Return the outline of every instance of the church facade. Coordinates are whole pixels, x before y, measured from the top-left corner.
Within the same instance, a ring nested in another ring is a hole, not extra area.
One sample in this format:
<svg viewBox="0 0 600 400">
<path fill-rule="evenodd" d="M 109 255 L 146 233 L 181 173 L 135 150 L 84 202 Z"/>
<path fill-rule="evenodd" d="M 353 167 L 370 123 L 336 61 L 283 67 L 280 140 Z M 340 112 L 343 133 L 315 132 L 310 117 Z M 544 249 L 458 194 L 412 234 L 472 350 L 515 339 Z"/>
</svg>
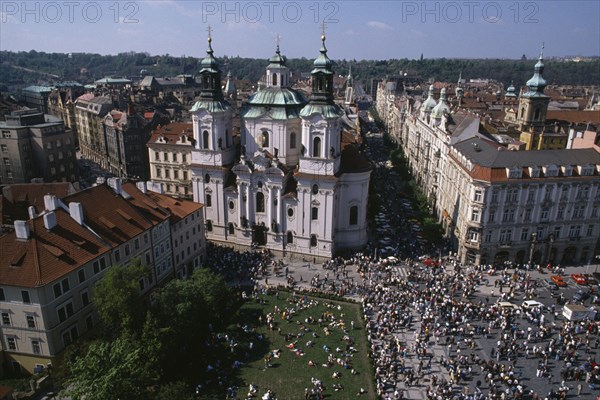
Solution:
<svg viewBox="0 0 600 400">
<path fill-rule="evenodd" d="M 206 58 L 201 63 L 202 92 L 192 110 L 194 142 L 191 168 L 194 201 L 204 204 L 207 239 L 225 244 L 247 246 L 254 244 L 273 250 L 317 257 L 331 257 L 341 250 L 362 248 L 367 242 L 367 205 L 371 165 L 359 151 L 355 138 L 348 130 L 344 110 L 333 101 L 333 63 L 328 57 L 323 34 L 320 54 L 313 64 L 311 94 L 309 98 L 289 86 L 289 71 L 278 47 L 266 68 L 265 86 L 252 95 L 241 112 L 240 145 L 237 149 L 232 136 L 232 111 L 221 90 L 221 72 L 213 54 L 210 37 Z"/>
</svg>

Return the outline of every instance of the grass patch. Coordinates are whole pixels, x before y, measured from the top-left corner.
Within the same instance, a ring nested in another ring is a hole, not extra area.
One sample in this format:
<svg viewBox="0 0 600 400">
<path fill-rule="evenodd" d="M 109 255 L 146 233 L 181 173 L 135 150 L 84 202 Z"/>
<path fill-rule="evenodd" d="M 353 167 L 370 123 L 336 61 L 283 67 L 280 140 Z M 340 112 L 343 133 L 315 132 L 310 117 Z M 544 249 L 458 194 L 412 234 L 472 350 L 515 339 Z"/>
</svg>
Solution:
<svg viewBox="0 0 600 400">
<path fill-rule="evenodd" d="M 311 378 L 319 379 L 325 387 L 324 394 L 326 399 L 342 399 L 355 398 L 361 387 L 367 391 L 362 398 L 375 398 L 374 386 L 360 304 L 325 299 L 281 291 L 272 292 L 248 301 L 240 308 L 238 322 L 229 331 L 237 344 L 234 348 L 235 359 L 244 363 L 236 377 L 241 388 L 237 396 L 241 398 L 246 394 L 250 383 L 257 385 L 259 397 L 270 388 L 279 400 L 305 398 L 305 388 L 311 389 L 315 388 Z M 272 353 L 278 349 L 279 357 L 271 356 L 270 367 L 266 367 L 265 357 Z M 273 316 L 272 330 L 266 323 L 268 313 Z M 334 384 L 338 384 L 344 388 L 335 392 Z M 333 365 L 326 366 L 328 359 L 334 358 Z M 338 378 L 333 377 L 334 372 L 342 375 Z M 295 342 L 295 350 L 288 347 Z M 312 346 L 306 345 L 309 341 L 314 342 Z M 315 366 L 309 366 L 311 360 Z M 353 376 L 352 369 L 357 372 Z"/>
</svg>

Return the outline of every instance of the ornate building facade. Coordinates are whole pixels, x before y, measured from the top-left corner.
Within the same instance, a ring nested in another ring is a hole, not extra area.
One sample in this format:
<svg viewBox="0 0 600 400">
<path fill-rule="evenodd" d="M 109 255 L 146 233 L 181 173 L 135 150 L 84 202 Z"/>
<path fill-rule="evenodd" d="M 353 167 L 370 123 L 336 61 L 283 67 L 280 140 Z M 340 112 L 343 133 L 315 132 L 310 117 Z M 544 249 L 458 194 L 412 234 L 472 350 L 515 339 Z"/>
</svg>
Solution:
<svg viewBox="0 0 600 400">
<path fill-rule="evenodd" d="M 232 137 L 232 112 L 220 89 L 221 73 L 214 57 L 209 36 L 209 47 L 200 72 L 202 85 L 200 99 L 192 109 L 195 144 L 192 153 L 192 180 L 194 200 L 205 204 L 206 233 L 210 240 L 249 247 L 253 243 L 274 250 L 318 257 L 330 257 L 342 249 L 363 247 L 367 241 L 366 210 L 371 166 L 357 148 L 354 137 L 345 130 L 346 119 L 343 110 L 333 99 L 333 63 L 328 57 L 323 34 L 320 55 L 313 63 L 311 96 L 307 100 L 302 93 L 291 88 L 288 81 L 290 72 L 278 47 L 266 68 L 265 86 L 251 96 L 241 114 L 240 151 L 238 156 Z"/>
</svg>

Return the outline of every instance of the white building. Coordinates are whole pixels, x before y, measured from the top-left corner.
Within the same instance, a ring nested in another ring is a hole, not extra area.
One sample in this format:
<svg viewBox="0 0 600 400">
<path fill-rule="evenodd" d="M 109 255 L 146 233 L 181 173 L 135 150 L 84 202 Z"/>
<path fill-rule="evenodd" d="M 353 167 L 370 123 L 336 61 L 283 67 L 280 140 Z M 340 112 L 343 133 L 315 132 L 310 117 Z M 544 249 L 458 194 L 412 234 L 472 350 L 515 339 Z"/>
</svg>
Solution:
<svg viewBox="0 0 600 400">
<path fill-rule="evenodd" d="M 278 47 L 266 69 L 265 87 L 251 96 L 246 107 L 241 114 L 241 155 L 237 160 L 231 135 L 232 115 L 230 105 L 222 98 L 220 72 L 213 54 L 210 37 L 207 56 L 202 62 L 202 92 L 199 100 L 192 109 L 195 146 L 192 152 L 193 192 L 195 201 L 204 203 L 207 235 L 209 239 L 226 243 L 248 246 L 255 243 L 274 250 L 328 258 L 341 249 L 363 247 L 367 241 L 366 208 L 371 167 L 344 130 L 347 119 L 342 108 L 333 102 L 333 62 L 327 57 L 324 35 L 320 56 L 315 60 L 312 72 L 312 93 L 309 100 L 288 85 L 289 71 Z"/>
</svg>

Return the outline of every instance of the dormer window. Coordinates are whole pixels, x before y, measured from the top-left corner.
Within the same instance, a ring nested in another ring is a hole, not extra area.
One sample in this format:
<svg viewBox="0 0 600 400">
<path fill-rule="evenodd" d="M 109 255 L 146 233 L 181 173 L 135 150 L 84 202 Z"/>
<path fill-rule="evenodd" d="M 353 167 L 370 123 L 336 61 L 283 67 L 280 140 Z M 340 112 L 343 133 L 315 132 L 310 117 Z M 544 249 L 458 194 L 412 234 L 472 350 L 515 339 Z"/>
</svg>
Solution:
<svg viewBox="0 0 600 400">
<path fill-rule="evenodd" d="M 533 167 L 529 167 L 529 174 L 531 178 L 538 178 L 540 174 L 540 168 L 537 166 L 531 166 Z"/>
<path fill-rule="evenodd" d="M 515 166 L 514 167 L 506 168 L 507 177 L 510 179 L 517 179 L 522 177 L 522 168 Z"/>
<path fill-rule="evenodd" d="M 594 167 L 591 165 L 579 165 L 578 167 L 577 165 L 578 173 L 581 176 L 589 176 L 593 175 Z"/>
<path fill-rule="evenodd" d="M 558 168 L 554 165 L 550 165 L 543 167 L 544 176 L 549 177 L 554 177 L 558 176 Z"/>
<path fill-rule="evenodd" d="M 561 168 L 563 176 L 572 176 L 573 169 L 571 165 L 565 165 L 567 166 L 562 166 Z"/>
</svg>

